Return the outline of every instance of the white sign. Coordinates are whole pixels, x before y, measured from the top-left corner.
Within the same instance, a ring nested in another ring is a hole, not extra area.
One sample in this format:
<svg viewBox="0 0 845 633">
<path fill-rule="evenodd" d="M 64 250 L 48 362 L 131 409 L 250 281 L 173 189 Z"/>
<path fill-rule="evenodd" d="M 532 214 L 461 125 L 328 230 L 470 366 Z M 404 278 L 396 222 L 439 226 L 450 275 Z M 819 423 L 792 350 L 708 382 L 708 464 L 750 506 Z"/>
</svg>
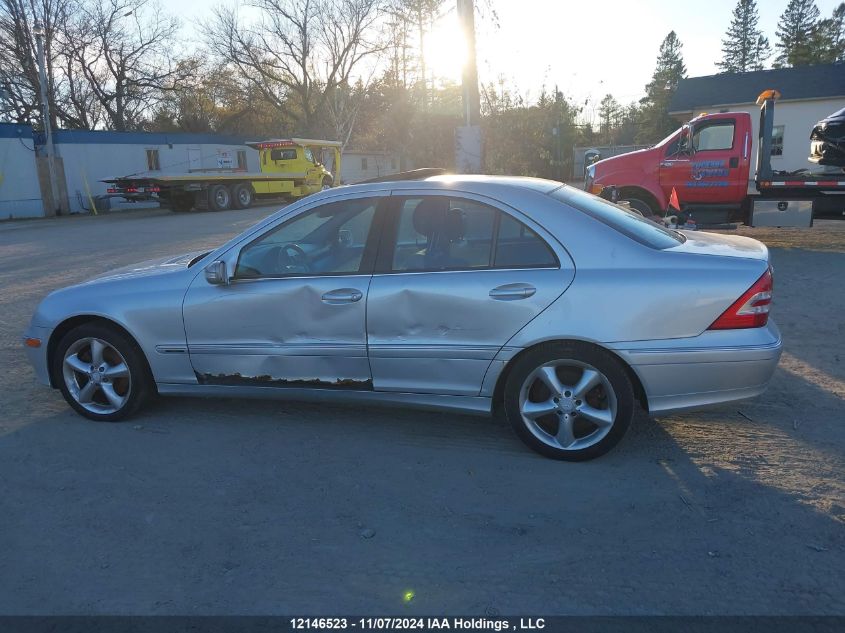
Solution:
<svg viewBox="0 0 845 633">
<path fill-rule="evenodd" d="M 225 168 L 233 168 L 233 163 L 232 152 L 225 150 L 217 150 L 217 167 L 222 169 Z"/>
</svg>

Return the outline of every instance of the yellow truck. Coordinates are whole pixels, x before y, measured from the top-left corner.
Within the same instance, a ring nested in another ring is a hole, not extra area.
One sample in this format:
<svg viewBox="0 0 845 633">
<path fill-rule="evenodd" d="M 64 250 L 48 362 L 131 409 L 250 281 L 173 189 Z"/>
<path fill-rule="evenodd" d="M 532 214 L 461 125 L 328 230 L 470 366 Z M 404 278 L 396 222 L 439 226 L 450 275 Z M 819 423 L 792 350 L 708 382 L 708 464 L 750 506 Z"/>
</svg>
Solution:
<svg viewBox="0 0 845 633">
<path fill-rule="evenodd" d="M 232 169 L 196 170 L 188 173 L 155 175 L 148 173 L 105 180 L 109 185 L 108 194 L 130 201 L 158 200 L 175 211 L 189 211 L 196 208 L 217 211 L 248 208 L 257 200 L 267 201 L 276 198 L 298 198 L 339 184 L 341 157 L 341 143 L 336 141 L 296 138 L 249 142 L 245 145 L 259 150 L 260 174 Z M 337 178 L 321 162 L 324 151 L 333 153 L 332 167 Z"/>
</svg>

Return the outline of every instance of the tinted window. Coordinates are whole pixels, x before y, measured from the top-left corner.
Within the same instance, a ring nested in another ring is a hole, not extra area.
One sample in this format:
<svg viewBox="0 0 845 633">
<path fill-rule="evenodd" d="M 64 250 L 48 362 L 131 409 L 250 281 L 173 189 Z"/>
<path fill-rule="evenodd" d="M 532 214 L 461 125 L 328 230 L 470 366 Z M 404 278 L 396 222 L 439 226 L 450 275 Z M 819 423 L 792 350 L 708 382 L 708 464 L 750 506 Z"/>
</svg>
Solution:
<svg viewBox="0 0 845 633">
<path fill-rule="evenodd" d="M 558 267 L 558 261 L 553 251 L 534 231 L 509 215 L 487 205 L 474 201 L 443 196 L 430 196 L 405 199 L 400 210 L 396 230 L 396 242 L 393 255 L 392 271 L 463 270 L 487 268 Z"/>
<path fill-rule="evenodd" d="M 671 248 L 686 240 L 680 233 L 666 229 L 654 222 L 646 219 L 639 214 L 587 193 L 567 186 L 563 186 L 552 192 L 551 196 L 615 229 L 621 233 L 647 246 L 657 249 Z"/>
<path fill-rule="evenodd" d="M 494 261 L 495 267 L 557 267 L 557 259 L 547 244 L 531 229 L 507 214 L 501 214 Z"/>
<path fill-rule="evenodd" d="M 235 274 L 237 278 L 279 277 L 294 275 L 356 273 L 360 267 L 378 199 L 353 199 L 324 205 L 304 213 L 269 231 L 243 248 L 240 254 Z"/>
<path fill-rule="evenodd" d="M 731 149 L 733 145 L 734 129 L 734 121 L 719 121 L 713 123 L 697 125 L 694 132 L 693 139 L 693 147 L 695 151 L 702 151 L 725 150 Z"/>
<path fill-rule="evenodd" d="M 490 267 L 495 219 L 498 211 L 488 206 L 467 200 L 436 196 L 406 199 L 399 213 L 396 244 L 394 251 L 392 269 L 396 271 L 409 271 L 484 268 Z"/>
</svg>

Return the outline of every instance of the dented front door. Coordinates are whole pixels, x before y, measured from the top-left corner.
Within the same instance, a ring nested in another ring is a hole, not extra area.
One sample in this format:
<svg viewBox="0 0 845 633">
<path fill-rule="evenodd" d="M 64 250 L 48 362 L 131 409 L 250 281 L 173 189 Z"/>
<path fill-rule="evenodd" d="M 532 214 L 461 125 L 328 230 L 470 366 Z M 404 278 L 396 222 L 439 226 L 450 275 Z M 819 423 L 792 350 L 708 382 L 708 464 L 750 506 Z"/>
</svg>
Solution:
<svg viewBox="0 0 845 633">
<path fill-rule="evenodd" d="M 201 274 L 194 280 L 184 300 L 183 314 L 191 362 L 200 384 L 276 387 L 310 387 L 356 389 L 371 389 L 371 377 L 367 356 L 365 327 L 366 301 L 372 263 L 368 251 L 378 197 L 346 200 L 325 205 L 270 230 L 243 247 L 235 258 L 234 277 L 228 285 L 210 285 Z"/>
</svg>

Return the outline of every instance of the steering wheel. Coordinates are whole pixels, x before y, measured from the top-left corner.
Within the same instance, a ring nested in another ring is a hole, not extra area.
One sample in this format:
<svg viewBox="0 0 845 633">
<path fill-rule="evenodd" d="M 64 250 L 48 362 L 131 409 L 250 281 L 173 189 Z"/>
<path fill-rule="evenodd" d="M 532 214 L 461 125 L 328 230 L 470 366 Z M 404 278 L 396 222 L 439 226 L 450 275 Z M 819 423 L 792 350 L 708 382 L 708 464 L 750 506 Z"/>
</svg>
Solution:
<svg viewBox="0 0 845 633">
<path fill-rule="evenodd" d="M 303 272 L 311 273 L 312 271 L 306 252 L 298 245 L 294 243 L 288 243 L 280 247 L 278 251 L 278 264 L 281 269 L 296 268 L 301 268 Z"/>
</svg>

